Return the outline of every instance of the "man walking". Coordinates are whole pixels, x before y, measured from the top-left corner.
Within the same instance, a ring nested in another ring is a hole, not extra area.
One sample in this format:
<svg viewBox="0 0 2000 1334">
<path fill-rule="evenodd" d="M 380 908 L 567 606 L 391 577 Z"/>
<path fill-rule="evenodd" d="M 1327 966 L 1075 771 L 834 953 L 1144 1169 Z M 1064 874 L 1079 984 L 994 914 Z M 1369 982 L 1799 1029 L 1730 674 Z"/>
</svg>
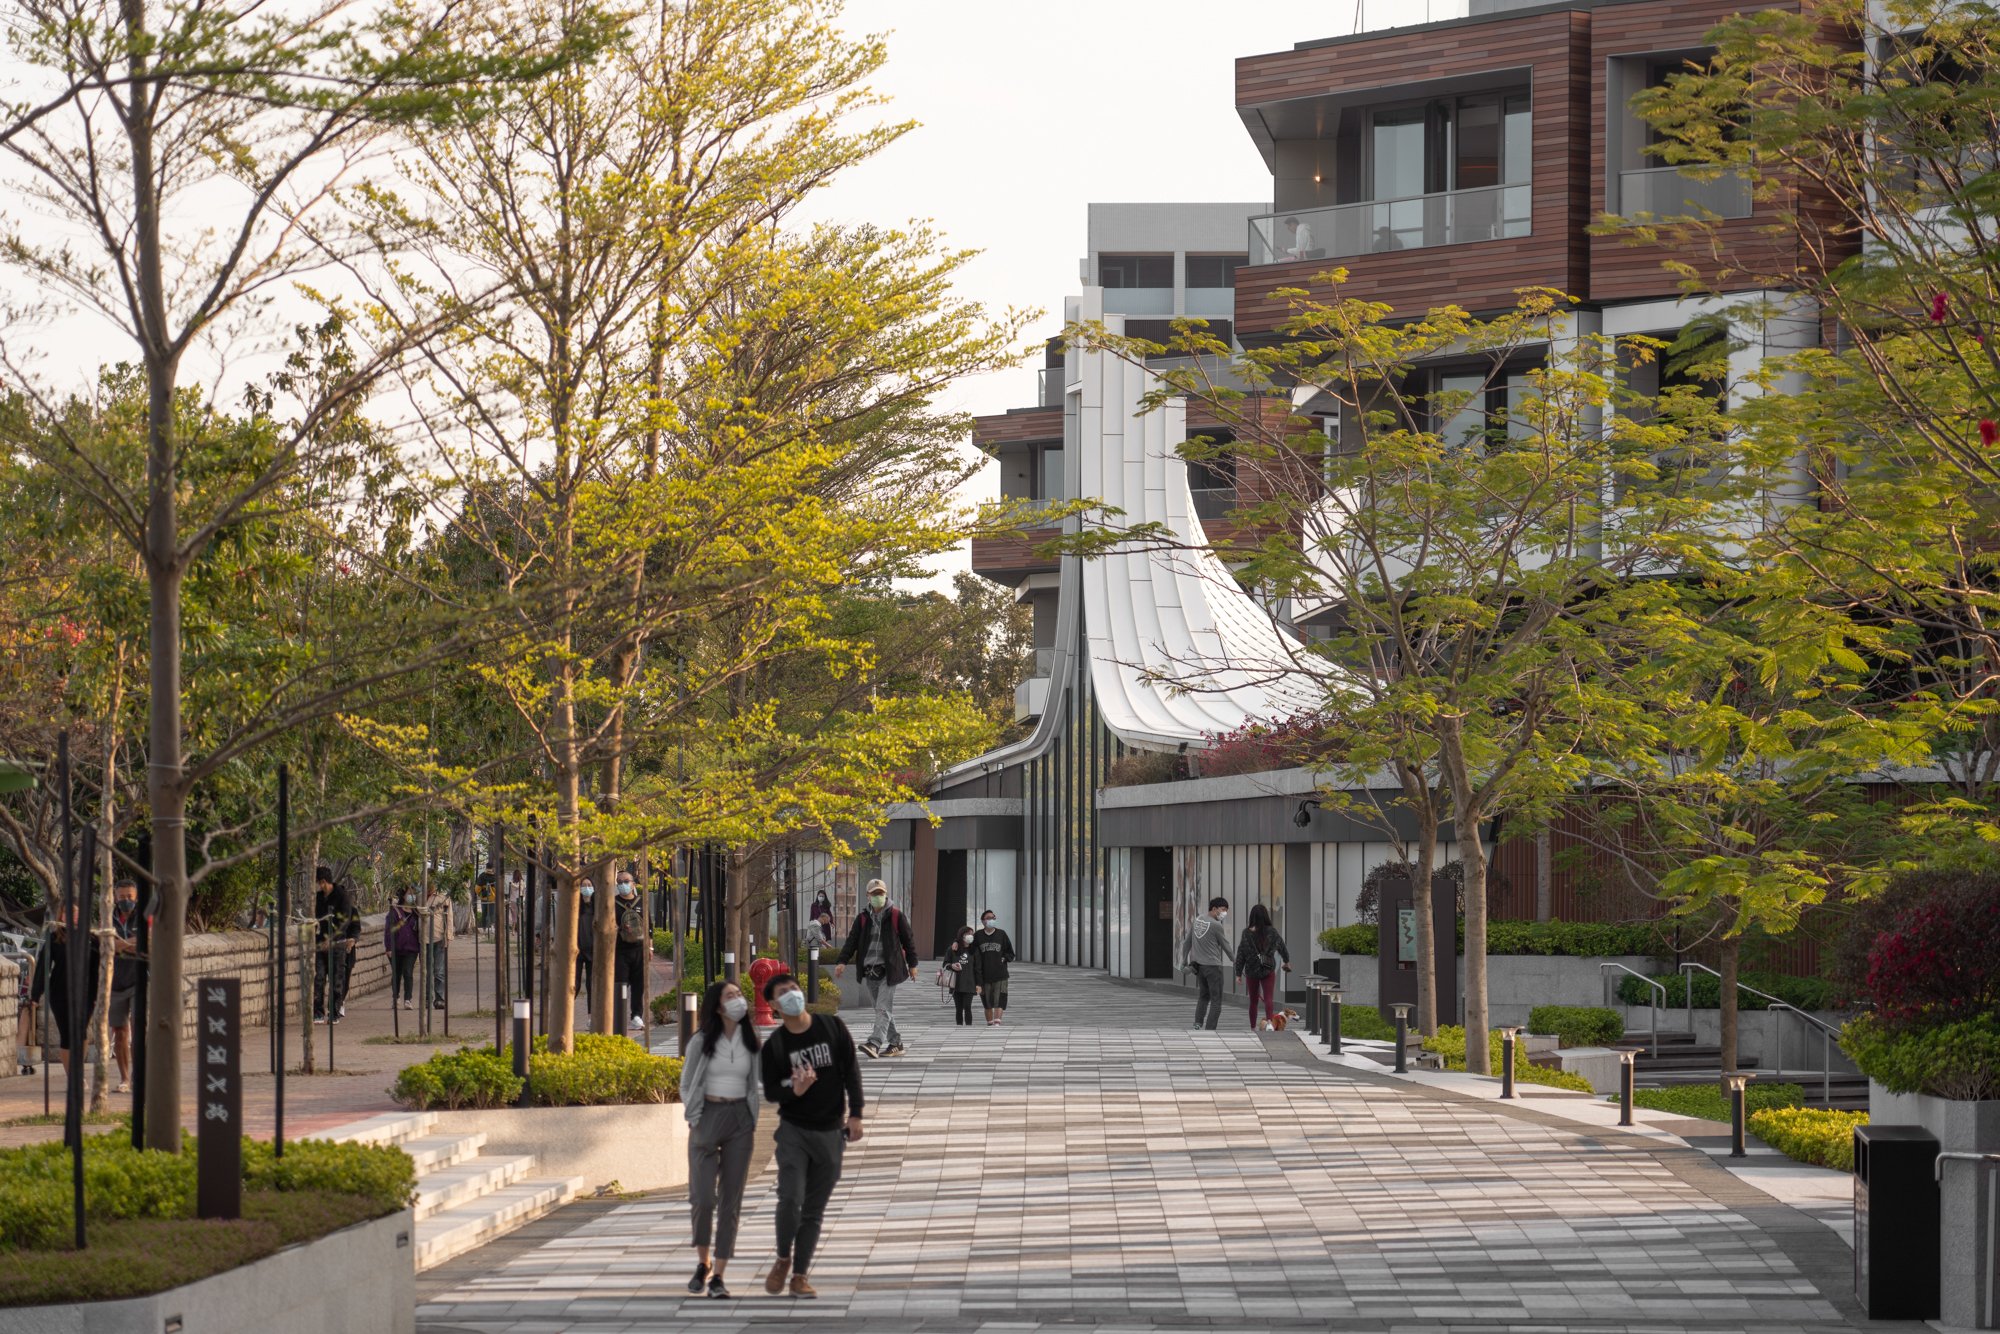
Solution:
<svg viewBox="0 0 2000 1334">
<path fill-rule="evenodd" d="M 614 980 L 614 1020 L 620 1018 L 617 997 L 621 988 L 625 994 L 628 1016 L 622 1020 L 632 1029 L 644 1028 L 647 923 L 644 905 L 638 897 L 632 873 L 621 869 L 618 873 L 615 908 L 617 941 Z"/>
<path fill-rule="evenodd" d="M 452 903 L 449 895 L 441 885 L 433 880 L 425 904 L 428 937 L 425 944 L 430 1006 L 441 1011 L 446 1008 L 448 946 L 454 924 Z"/>
<path fill-rule="evenodd" d="M 779 1170 L 776 1227 L 777 1258 L 765 1280 L 765 1290 L 774 1296 L 787 1288 L 796 1299 L 818 1296 L 807 1277 L 821 1230 L 826 1205 L 841 1173 L 845 1144 L 862 1139 L 864 1102 L 862 1082 L 851 1034 L 838 1017 L 807 1014 L 805 993 L 790 973 L 779 973 L 765 982 L 764 997 L 776 1007 L 782 1021 L 761 1049 L 761 1073 L 765 1099 L 779 1110 L 774 1154 Z"/>
<path fill-rule="evenodd" d="M 353 905 L 351 891 L 344 885 L 336 886 L 331 869 L 323 865 L 316 868 L 314 1014 L 314 1023 L 338 1023 L 344 1016 L 344 1003 L 352 968 L 353 954 L 361 932 L 360 915 Z"/>
<path fill-rule="evenodd" d="M 114 956 L 108 1019 L 119 1080 L 113 1092 L 130 1093 L 131 1045 L 131 1017 L 137 982 L 137 930 L 139 925 L 136 881 L 121 877 L 114 886 L 113 931 Z"/>
<path fill-rule="evenodd" d="M 913 932 L 904 913 L 888 905 L 886 886 L 878 878 L 867 885 L 868 908 L 858 915 L 834 967 L 835 978 L 841 977 L 848 961 L 859 961 L 863 1003 L 873 1007 L 874 1019 L 869 1040 L 859 1049 L 872 1058 L 901 1055 L 905 1049 L 893 1018 L 895 991 L 904 982 L 916 979 L 918 958 Z"/>
<path fill-rule="evenodd" d="M 983 913 L 981 930 L 974 935 L 975 977 L 988 1026 L 1002 1023 L 1008 1000 L 1009 965 L 1016 957 L 1010 938 L 998 928 L 996 915 L 990 907 Z"/>
<path fill-rule="evenodd" d="M 1198 981 L 1198 996 L 1194 1030 L 1216 1030 L 1222 1009 L 1224 967 L 1231 963 L 1233 956 L 1227 936 L 1226 922 L 1228 903 L 1224 897 L 1210 899 L 1208 912 L 1196 918 L 1184 943 L 1182 967 L 1195 970 Z"/>
</svg>

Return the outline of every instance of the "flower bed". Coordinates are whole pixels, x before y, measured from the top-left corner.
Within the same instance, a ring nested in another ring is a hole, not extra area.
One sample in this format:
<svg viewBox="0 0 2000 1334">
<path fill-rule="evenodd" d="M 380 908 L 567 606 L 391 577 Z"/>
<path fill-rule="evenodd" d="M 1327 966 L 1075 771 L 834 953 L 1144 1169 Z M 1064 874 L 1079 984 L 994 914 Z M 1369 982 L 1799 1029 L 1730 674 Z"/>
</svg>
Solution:
<svg viewBox="0 0 2000 1334">
<path fill-rule="evenodd" d="M 1852 1172 L 1854 1165 L 1853 1131 L 1856 1126 L 1869 1124 L 1869 1113 L 1794 1107 L 1762 1109 L 1749 1116 L 1749 1128 L 1757 1137 L 1797 1161 Z"/>
<path fill-rule="evenodd" d="M 545 1036 L 535 1037 L 529 1060 L 528 1101 L 533 1106 L 573 1106 L 672 1102 L 678 1098 L 681 1060 L 656 1056 L 623 1035 L 578 1033 L 572 1053 L 550 1054 Z M 521 1099 L 523 1081 L 514 1073 L 511 1045 L 495 1049 L 490 1044 L 437 1054 L 400 1072 L 390 1094 L 399 1102 L 416 1110 L 512 1107 Z"/>
</svg>

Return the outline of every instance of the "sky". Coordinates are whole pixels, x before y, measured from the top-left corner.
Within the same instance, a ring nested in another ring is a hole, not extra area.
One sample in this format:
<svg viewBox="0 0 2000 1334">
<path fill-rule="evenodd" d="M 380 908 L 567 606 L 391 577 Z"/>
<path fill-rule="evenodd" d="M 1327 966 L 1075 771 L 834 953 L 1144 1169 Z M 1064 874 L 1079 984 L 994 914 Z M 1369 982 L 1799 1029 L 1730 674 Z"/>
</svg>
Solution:
<svg viewBox="0 0 2000 1334">
<path fill-rule="evenodd" d="M 1029 332 L 1044 337 L 1060 330 L 1061 301 L 1079 286 L 1078 261 L 1085 252 L 1086 206 L 1092 202 L 1256 200 L 1270 198 L 1270 176 L 1234 109 L 1234 59 L 1354 30 L 1355 0 L 1236 6 L 1206 0 L 1009 0 L 996 4 L 956 4 L 925 0 L 848 0 L 842 24 L 851 31 L 886 33 L 889 60 L 874 86 L 892 99 L 890 116 L 921 122 L 918 129 L 827 188 L 812 215 L 846 221 L 932 221 L 952 246 L 981 251 L 962 273 L 959 294 L 997 310 L 1028 306 L 1044 312 Z M 1035 401 L 1035 370 L 1026 366 L 960 381 L 947 406 L 975 413 L 998 412 Z M 1422 20 L 1424 0 L 1366 0 L 1365 26 Z M 984 500 L 998 493 L 990 463 L 967 497 Z M 970 567 L 963 551 L 941 574 Z"/>
</svg>

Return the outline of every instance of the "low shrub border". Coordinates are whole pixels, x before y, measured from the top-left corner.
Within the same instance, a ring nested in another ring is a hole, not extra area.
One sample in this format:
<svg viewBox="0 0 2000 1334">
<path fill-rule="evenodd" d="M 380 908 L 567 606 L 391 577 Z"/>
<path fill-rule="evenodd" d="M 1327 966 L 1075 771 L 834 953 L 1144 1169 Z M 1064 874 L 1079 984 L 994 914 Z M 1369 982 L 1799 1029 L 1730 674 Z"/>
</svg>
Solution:
<svg viewBox="0 0 2000 1334">
<path fill-rule="evenodd" d="M 1731 1116 L 1728 1103 L 1717 1084 L 1704 1083 L 1667 1088 L 1635 1090 L 1634 1103 L 1636 1107 L 1699 1119 L 1728 1122 Z M 1804 1089 L 1793 1083 L 1760 1084 L 1753 1082 L 1746 1089 L 1746 1111 L 1752 1115 L 1761 1110 L 1796 1107 L 1804 1101 Z M 1611 1094 L 1608 1100 L 1615 1104 L 1620 1100 L 1617 1094 Z"/>
<path fill-rule="evenodd" d="M 1849 1021 L 1842 1030 L 1839 1044 L 1861 1071 L 1893 1093 L 1922 1093 L 1948 1099 L 1972 1101 L 2000 1098 L 2000 1018 L 1990 1016 L 1952 1022 L 1913 1032 L 1896 1032 L 1883 1025 L 1877 1017 L 1865 1013 Z"/>
<path fill-rule="evenodd" d="M 1570 1072 L 1535 1065 L 1524 1060 L 1517 1060 L 1515 1070 L 1517 1081 L 1589 1093 L 1594 1091 L 1589 1082 L 1581 1076 Z M 1422 1045 L 1424 1050 L 1443 1055 L 1447 1069 L 1466 1070 L 1466 1032 L 1461 1026 L 1440 1026 L 1436 1036 L 1424 1039 Z M 1490 1068 L 1497 1072 L 1501 1067 L 1501 1037 L 1497 1031 L 1489 1031 Z"/>
<path fill-rule="evenodd" d="M 1854 1170 L 1853 1131 L 1856 1126 L 1869 1124 L 1869 1113 L 1797 1107 L 1760 1109 L 1749 1116 L 1749 1130 L 1766 1143 L 1798 1161 L 1848 1172 Z"/>
<path fill-rule="evenodd" d="M 1805 1011 L 1833 1009 L 1835 985 L 1823 979 L 1758 972 L 1741 973 L 1740 982 Z M 1661 1004 L 1660 993 L 1637 977 L 1621 977 L 1615 994 L 1621 1002 L 1632 1007 Z M 1694 974 L 1693 1009 L 1718 1009 L 1720 1002 L 1720 978 L 1698 972 Z M 1681 1008 L 1687 1006 L 1687 977 L 1686 973 L 1661 973 L 1651 978 L 1665 988 L 1665 1008 Z M 1739 1009 L 1746 1011 L 1768 1009 L 1768 1003 L 1760 996 L 1739 990 Z"/>
<path fill-rule="evenodd" d="M 1487 935 L 1488 955 L 1531 955 L 1581 957 L 1605 957 L 1655 954 L 1660 944 L 1651 925 L 1629 926 L 1586 923 L 1500 921 L 1489 924 Z M 1378 952 L 1378 926 L 1371 924 L 1360 924 L 1324 930 L 1316 939 L 1325 952 L 1337 954 L 1374 955 Z M 1463 945 L 1463 921 L 1459 923 L 1459 945 Z"/>
<path fill-rule="evenodd" d="M 1623 1036 L 1625 1022 L 1615 1011 L 1601 1007 L 1547 1005 L 1532 1007 L 1527 1030 L 1535 1034 L 1557 1035 L 1563 1047 L 1605 1046 Z"/>
<path fill-rule="evenodd" d="M 655 1056 L 623 1035 L 580 1033 L 570 1054 L 549 1054 L 546 1036 L 536 1036 L 529 1058 L 528 1101 L 534 1106 L 569 1106 L 673 1102 L 678 1098 L 681 1059 Z M 389 1093 L 397 1102 L 416 1110 L 482 1109 L 513 1106 L 521 1097 L 523 1081 L 513 1073 L 511 1045 L 497 1049 L 489 1045 L 439 1053 L 400 1072 Z"/>
</svg>

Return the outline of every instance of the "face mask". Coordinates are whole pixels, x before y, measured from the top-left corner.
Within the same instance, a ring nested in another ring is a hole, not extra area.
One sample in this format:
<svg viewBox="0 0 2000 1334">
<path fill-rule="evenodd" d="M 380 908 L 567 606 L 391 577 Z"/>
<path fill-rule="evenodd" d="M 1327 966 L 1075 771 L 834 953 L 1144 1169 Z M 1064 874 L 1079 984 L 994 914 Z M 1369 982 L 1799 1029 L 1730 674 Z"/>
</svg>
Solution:
<svg viewBox="0 0 2000 1334">
<path fill-rule="evenodd" d="M 886 896 L 878 895 L 870 896 L 869 901 L 871 907 L 879 909 L 885 906 L 887 902 Z"/>
<path fill-rule="evenodd" d="M 417 896 L 413 893 L 406 893 L 403 900 L 405 904 L 414 904 L 417 900 Z"/>
<path fill-rule="evenodd" d="M 618 887 L 618 893 L 620 897 L 631 897 L 635 892 L 635 888 L 632 882 L 626 881 L 620 881 Z"/>
<path fill-rule="evenodd" d="M 136 900 L 121 899 L 116 901 L 116 911 L 121 914 L 127 914 L 135 910 L 136 906 Z"/>
<path fill-rule="evenodd" d="M 996 928 L 996 920 L 992 918 L 986 918 L 983 923 L 984 927 L 989 930 Z"/>
<path fill-rule="evenodd" d="M 748 1001 L 739 996 L 725 999 L 722 1003 L 722 1013 L 732 1021 L 741 1021 L 748 1012 L 749 1008 Z"/>
<path fill-rule="evenodd" d="M 592 898 L 594 894 L 593 886 L 585 885 L 580 888 L 580 895 L 584 900 L 588 900 Z"/>
<path fill-rule="evenodd" d="M 781 994 L 775 1002 L 780 1013 L 787 1017 L 796 1017 L 804 1013 L 807 1004 L 803 991 L 794 990 Z"/>
</svg>

